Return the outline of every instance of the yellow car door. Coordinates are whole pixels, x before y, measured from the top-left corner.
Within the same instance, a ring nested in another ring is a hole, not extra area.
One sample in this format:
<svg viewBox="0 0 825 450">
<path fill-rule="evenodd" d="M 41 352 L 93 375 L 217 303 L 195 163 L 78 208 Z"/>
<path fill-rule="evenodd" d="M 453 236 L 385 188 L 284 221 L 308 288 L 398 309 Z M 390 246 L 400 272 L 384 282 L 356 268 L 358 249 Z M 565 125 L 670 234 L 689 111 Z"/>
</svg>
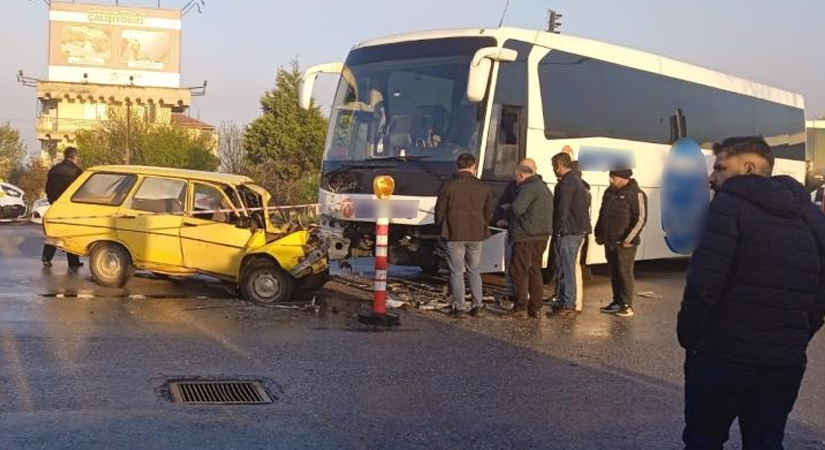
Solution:
<svg viewBox="0 0 825 450">
<path fill-rule="evenodd" d="M 180 233 L 183 252 L 184 265 L 189 268 L 211 274 L 234 278 L 238 276 L 241 261 L 252 236 L 252 231 L 248 228 L 240 228 L 236 225 L 241 215 L 225 192 L 232 190 L 228 187 L 192 180 L 190 188 L 191 195 Z"/>
<path fill-rule="evenodd" d="M 166 178 L 145 176 L 132 196 L 124 202 L 117 214 L 116 225 L 118 239 L 128 247 L 137 266 L 144 268 L 179 272 L 183 263 L 180 235 L 187 195 L 187 181 L 183 179 Z"/>
</svg>

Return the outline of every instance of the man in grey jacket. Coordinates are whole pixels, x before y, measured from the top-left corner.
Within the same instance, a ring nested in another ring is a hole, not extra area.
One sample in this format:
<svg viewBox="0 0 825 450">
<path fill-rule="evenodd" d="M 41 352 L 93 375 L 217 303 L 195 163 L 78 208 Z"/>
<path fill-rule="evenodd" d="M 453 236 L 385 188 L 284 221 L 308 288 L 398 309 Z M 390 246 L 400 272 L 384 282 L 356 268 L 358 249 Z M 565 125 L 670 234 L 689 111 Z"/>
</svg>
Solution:
<svg viewBox="0 0 825 450">
<path fill-rule="evenodd" d="M 511 313 L 514 318 L 523 319 L 529 317 L 538 318 L 541 310 L 543 293 L 542 260 L 552 229 L 553 207 L 553 195 L 541 177 L 537 175 L 535 162 L 531 159 L 521 161 L 516 171 L 516 181 L 518 185 L 516 196 L 508 211 L 509 221 L 509 231 L 513 244 L 511 273 L 515 295 L 515 303 Z"/>
</svg>

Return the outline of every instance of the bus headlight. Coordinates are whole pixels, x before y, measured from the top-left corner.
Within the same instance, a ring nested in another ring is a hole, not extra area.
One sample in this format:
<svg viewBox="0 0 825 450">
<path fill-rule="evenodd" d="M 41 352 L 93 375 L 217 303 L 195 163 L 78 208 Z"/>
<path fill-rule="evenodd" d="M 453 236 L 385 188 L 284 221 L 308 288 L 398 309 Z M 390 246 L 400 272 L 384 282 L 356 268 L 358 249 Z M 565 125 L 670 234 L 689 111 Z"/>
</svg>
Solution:
<svg viewBox="0 0 825 450">
<path fill-rule="evenodd" d="M 395 185 L 394 179 L 390 176 L 386 175 L 382 175 L 374 178 L 373 182 L 373 186 L 374 194 L 380 199 L 386 199 L 390 198 L 393 193 Z"/>
</svg>

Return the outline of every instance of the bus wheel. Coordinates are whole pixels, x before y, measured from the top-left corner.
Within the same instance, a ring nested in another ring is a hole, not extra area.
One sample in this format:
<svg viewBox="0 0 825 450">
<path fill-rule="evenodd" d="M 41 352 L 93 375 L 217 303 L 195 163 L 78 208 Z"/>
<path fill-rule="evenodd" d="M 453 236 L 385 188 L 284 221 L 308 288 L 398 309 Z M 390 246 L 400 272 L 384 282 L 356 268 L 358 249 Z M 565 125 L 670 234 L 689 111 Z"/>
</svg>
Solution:
<svg viewBox="0 0 825 450">
<path fill-rule="evenodd" d="M 294 279 L 273 262 L 266 259 L 257 259 L 250 262 L 243 270 L 243 274 L 241 278 L 240 288 L 243 298 L 250 301 L 261 304 L 269 304 L 286 301 L 291 297 L 294 286 Z"/>
<path fill-rule="evenodd" d="M 90 272 L 97 283 L 103 286 L 113 288 L 119 288 L 124 286 L 128 281 L 131 276 L 133 270 L 131 257 L 126 249 L 120 245 L 113 243 L 102 243 L 95 246 L 91 252 L 90 257 Z"/>
</svg>

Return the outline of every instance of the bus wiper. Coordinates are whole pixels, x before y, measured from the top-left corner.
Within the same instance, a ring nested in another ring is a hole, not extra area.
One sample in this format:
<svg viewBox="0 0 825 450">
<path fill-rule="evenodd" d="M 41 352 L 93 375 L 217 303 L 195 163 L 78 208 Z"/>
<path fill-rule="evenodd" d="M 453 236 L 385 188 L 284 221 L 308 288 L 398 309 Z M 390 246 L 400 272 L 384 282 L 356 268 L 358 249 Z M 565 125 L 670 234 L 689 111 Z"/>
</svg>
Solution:
<svg viewBox="0 0 825 450">
<path fill-rule="evenodd" d="M 369 160 L 376 161 L 381 161 L 416 162 L 428 173 L 434 176 L 439 180 L 443 182 L 448 178 L 443 176 L 423 160 L 430 158 L 430 155 L 404 155 L 406 156 L 397 155 L 393 156 L 388 156 L 384 157 L 372 158 Z"/>
<path fill-rule="evenodd" d="M 403 156 L 399 155 L 393 155 L 395 156 L 390 156 L 370 158 L 371 161 L 418 161 L 430 158 L 430 155 L 407 155 Z"/>
<path fill-rule="evenodd" d="M 347 172 L 354 169 L 368 169 L 378 167 L 397 167 L 397 164 L 378 164 L 372 163 L 368 161 L 344 161 L 341 166 L 324 173 L 325 176 L 332 176 L 341 173 Z"/>
</svg>

